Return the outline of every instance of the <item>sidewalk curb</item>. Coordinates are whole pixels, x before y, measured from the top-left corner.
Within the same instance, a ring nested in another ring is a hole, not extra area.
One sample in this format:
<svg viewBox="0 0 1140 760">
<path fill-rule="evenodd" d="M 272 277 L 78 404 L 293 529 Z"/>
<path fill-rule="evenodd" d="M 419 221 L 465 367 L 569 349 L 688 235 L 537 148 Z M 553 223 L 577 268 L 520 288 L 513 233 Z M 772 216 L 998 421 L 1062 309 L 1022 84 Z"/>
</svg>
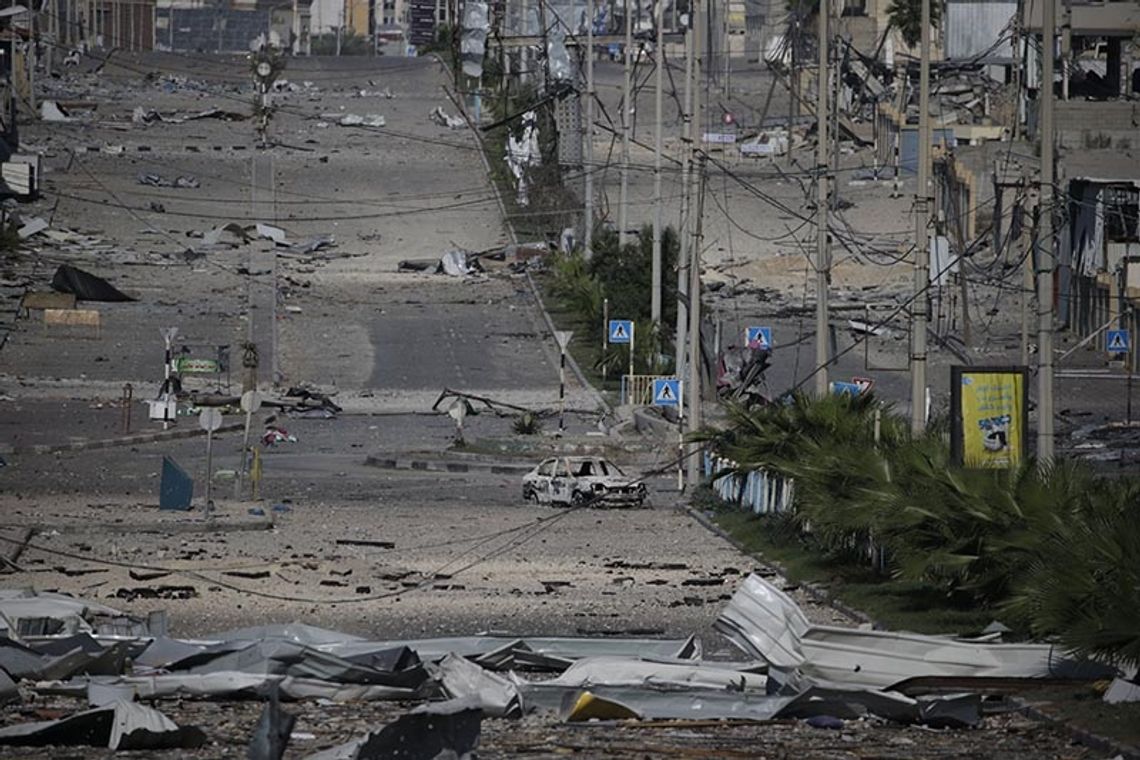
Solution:
<svg viewBox="0 0 1140 760">
<path fill-rule="evenodd" d="M 124 436 L 113 438 L 74 442 L 66 444 L 44 444 L 9 448 L 3 452 L 12 455 L 37 454 L 47 454 L 110 448 L 164 441 L 186 439 L 205 435 L 206 431 L 196 427 L 192 429 L 171 430 Z M 215 433 L 239 431 L 244 429 L 244 423 L 233 423 L 219 428 Z"/>
<path fill-rule="evenodd" d="M 1022 698 L 1012 698 L 1011 701 L 1022 714 L 1034 721 L 1058 727 L 1072 737 L 1074 741 L 1099 752 L 1126 760 L 1140 760 L 1140 749 L 1107 737 L 1096 734 L 1077 727 L 1061 719 L 1048 714 L 1027 703 Z"/>
<path fill-rule="evenodd" d="M 740 542 L 723 530 L 699 510 L 686 504 L 681 507 L 699 524 L 734 547 L 744 555 L 756 560 L 763 566 L 787 580 L 787 572 L 781 566 L 750 551 Z M 825 591 L 807 583 L 802 583 L 798 586 L 816 602 L 835 610 L 853 622 L 860 624 L 870 624 L 874 627 L 874 621 L 864 613 L 829 597 Z"/>
<path fill-rule="evenodd" d="M 458 461 L 437 460 L 405 459 L 380 455 L 371 455 L 365 458 L 364 465 L 384 469 L 411 471 L 455 473 L 484 472 L 506 475 L 522 475 L 533 469 L 533 465 L 529 464 Z"/>
</svg>

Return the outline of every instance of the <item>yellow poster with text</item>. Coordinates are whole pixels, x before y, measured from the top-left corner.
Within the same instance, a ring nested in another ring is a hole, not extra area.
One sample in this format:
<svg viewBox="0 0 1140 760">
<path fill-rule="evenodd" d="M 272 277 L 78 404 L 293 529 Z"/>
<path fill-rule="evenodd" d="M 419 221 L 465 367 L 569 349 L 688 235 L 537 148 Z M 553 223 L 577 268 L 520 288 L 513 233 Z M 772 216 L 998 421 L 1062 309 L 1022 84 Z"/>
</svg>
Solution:
<svg viewBox="0 0 1140 760">
<path fill-rule="evenodd" d="M 1025 432 L 1025 421 L 1023 417 L 1024 375 L 1017 372 L 978 372 L 962 371 L 961 378 L 962 448 L 963 463 L 968 467 L 991 468 L 1010 468 L 1021 462 Z"/>
</svg>

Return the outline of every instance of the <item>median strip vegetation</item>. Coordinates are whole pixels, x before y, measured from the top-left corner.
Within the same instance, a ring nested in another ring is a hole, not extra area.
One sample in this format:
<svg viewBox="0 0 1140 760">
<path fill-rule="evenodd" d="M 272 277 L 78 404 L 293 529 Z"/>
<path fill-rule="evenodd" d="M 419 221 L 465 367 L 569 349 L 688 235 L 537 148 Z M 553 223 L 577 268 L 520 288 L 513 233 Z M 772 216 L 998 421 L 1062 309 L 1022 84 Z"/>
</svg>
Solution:
<svg viewBox="0 0 1140 760">
<path fill-rule="evenodd" d="M 1106 478 L 1078 462 L 1060 461 L 1044 468 L 1031 461 L 1010 470 L 967 469 L 951 461 L 947 425 L 936 422 L 923 437 L 911 437 L 907 420 L 869 396 L 812 398 L 793 394 L 786 402 L 764 407 L 727 406 L 727 424 L 698 436 L 743 473 L 759 468 L 795 479 L 794 502 L 786 513 L 756 517 L 725 509 L 718 517 L 723 527 L 744 541 L 801 572 L 804 579 L 851 579 L 839 593 L 849 602 L 887 623 L 904 622 L 910 629 L 945 631 L 948 625 L 975 630 L 984 621 L 998 619 L 1017 637 L 1056 641 L 1071 653 L 1127 667 L 1140 666 L 1140 482 L 1134 477 Z"/>
</svg>

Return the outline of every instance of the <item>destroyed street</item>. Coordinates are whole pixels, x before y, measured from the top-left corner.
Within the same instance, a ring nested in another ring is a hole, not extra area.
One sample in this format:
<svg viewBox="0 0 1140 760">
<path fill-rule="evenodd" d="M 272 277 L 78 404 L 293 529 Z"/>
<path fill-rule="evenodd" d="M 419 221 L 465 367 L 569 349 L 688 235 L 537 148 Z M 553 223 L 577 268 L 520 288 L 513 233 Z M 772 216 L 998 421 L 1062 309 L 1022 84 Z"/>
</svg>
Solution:
<svg viewBox="0 0 1140 760">
<path fill-rule="evenodd" d="M 0 757 L 298 759 L 577 757 L 939 758 L 1140 758 L 1140 520 L 1140 437 L 1132 406 L 1140 296 L 1140 163 L 1134 153 L 1140 18 L 1135 1 L 1078 7 L 924 0 L 838 5 L 801 2 L 521 3 L 196 3 L 55 1 L 0 10 L 5 72 L 0 139 Z M 1058 56 L 1040 56 L 1055 30 Z"/>
</svg>

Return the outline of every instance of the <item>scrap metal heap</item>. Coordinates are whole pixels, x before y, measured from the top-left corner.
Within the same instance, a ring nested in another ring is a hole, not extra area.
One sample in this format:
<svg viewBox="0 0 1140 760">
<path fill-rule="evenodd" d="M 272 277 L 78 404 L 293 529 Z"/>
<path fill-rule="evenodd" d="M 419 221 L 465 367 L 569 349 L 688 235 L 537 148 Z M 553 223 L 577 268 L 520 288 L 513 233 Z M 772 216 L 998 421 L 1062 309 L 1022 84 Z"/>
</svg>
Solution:
<svg viewBox="0 0 1140 760">
<path fill-rule="evenodd" d="M 111 608 L 61 595 L 9 590 L 0 595 L 0 703 L 47 698 L 86 700 L 87 708 L 58 719 L 0 727 L 0 745 L 91 745 L 114 749 L 176 749 L 202 746 L 206 734 L 195 726 L 180 727 L 148 703 L 181 706 L 181 700 L 258 700 L 267 702 L 251 740 L 251 757 L 280 757 L 288 742 L 293 718 L 278 702 L 320 700 L 322 704 L 384 700 L 424 703 L 371 733 L 309 756 L 325 760 L 388 757 L 395 747 L 416 747 L 415 757 L 433 757 L 445 751 L 464 757 L 477 746 L 482 718 L 519 718 L 530 713 L 560 721 L 838 721 L 873 716 L 884 721 L 949 728 L 975 727 L 984 722 L 980 689 L 1027 679 L 1102 678 L 1111 670 L 1068 660 L 1052 646 L 851 629 L 811 624 L 795 602 L 769 581 L 749 575 L 723 611 L 715 626 L 746 656 L 741 660 L 706 660 L 700 639 L 560 638 L 492 635 L 379 642 L 298 623 L 254 626 L 187 641 L 166 636 L 162 615 L 135 621 Z M 955 693 L 930 695 L 950 687 Z"/>
</svg>

